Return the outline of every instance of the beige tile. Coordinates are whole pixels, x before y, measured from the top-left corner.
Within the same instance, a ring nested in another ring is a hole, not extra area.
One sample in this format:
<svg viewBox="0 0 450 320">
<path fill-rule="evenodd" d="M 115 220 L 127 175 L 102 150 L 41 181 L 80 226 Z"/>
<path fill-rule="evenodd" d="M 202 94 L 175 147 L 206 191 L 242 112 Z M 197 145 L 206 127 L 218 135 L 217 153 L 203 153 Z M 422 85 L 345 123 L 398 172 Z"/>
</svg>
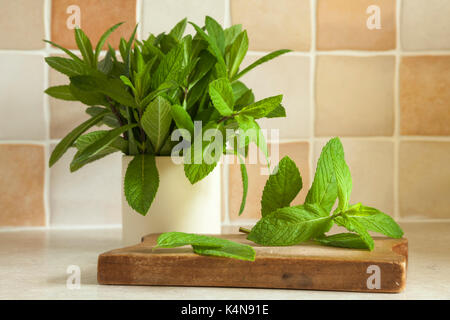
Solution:
<svg viewBox="0 0 450 320">
<path fill-rule="evenodd" d="M 345 158 L 350 170 L 352 178 L 353 186 L 350 202 L 353 204 L 361 202 L 365 205 L 374 207 L 392 216 L 394 215 L 394 189 L 393 185 L 394 177 L 394 164 L 393 143 L 388 141 L 383 141 L 357 140 L 349 138 L 341 140 L 344 148 Z M 320 139 L 315 143 L 314 162 L 314 171 L 323 146 L 328 140 Z"/>
<path fill-rule="evenodd" d="M 404 141 L 400 143 L 399 168 L 399 192 L 400 214 L 402 218 L 441 218 L 450 219 L 450 198 L 448 193 L 450 189 L 450 142 L 414 141 Z"/>
<path fill-rule="evenodd" d="M 231 221 L 237 220 L 260 219 L 260 215 L 261 207 L 260 203 L 264 186 L 269 176 L 261 174 L 261 170 L 266 165 L 256 164 L 247 164 L 249 186 L 247 200 L 245 209 L 241 216 L 238 215 L 242 197 L 242 183 L 240 169 L 240 165 L 238 163 L 229 165 L 229 215 Z M 303 182 L 303 187 L 300 193 L 291 204 L 301 204 L 304 200 L 310 184 L 309 164 L 308 160 L 309 154 L 309 144 L 306 142 L 294 142 L 290 143 L 283 143 L 279 145 L 279 157 L 272 162 L 276 165 L 281 158 L 287 155 L 296 162 L 301 174 Z M 276 148 L 270 154 L 276 154 Z M 269 146 L 269 151 L 271 151 L 272 146 Z"/>
<path fill-rule="evenodd" d="M 316 112 L 315 116 L 316 122 L 315 132 L 319 136 L 389 136 L 393 134 L 394 126 L 394 77 L 395 61 L 394 57 L 388 56 L 363 57 L 327 56 L 319 56 L 317 60 L 316 87 Z"/>
<path fill-rule="evenodd" d="M 57 139 L 62 138 L 77 126 L 89 118 L 85 111 L 88 106 L 84 105 L 80 102 L 60 100 L 49 96 L 50 116 L 50 137 L 53 139 Z M 51 86 L 64 85 L 70 82 L 66 75 L 64 75 L 50 68 L 49 75 L 49 85 Z"/>
<path fill-rule="evenodd" d="M 42 55 L 33 55 L 5 53 L 0 55 L 0 69 L 4 75 L 0 80 L 0 139 L 27 140 L 40 140 L 45 139 L 46 128 L 44 118 L 43 94 L 44 88 L 44 60 Z"/>
<path fill-rule="evenodd" d="M 156 35 L 162 32 L 168 33 L 179 21 L 186 17 L 191 21 L 200 26 L 204 26 L 205 16 L 211 16 L 221 24 L 223 25 L 225 14 L 225 0 L 167 0 L 163 1 L 143 1 L 142 28 L 142 33 L 144 40 L 151 33 Z M 194 27 L 188 25 L 186 29 L 186 33 L 195 33 Z"/>
<path fill-rule="evenodd" d="M 88 164 L 74 173 L 70 173 L 69 165 L 76 151 L 72 147 L 51 169 L 50 187 L 51 185 L 50 195 L 51 217 L 50 222 L 52 226 L 59 225 L 96 225 L 121 224 L 121 153 L 115 153 L 92 163 Z"/>
<path fill-rule="evenodd" d="M 255 99 L 259 100 L 271 96 L 283 94 L 283 104 L 286 109 L 287 118 L 282 118 L 262 119 L 258 121 L 263 129 L 278 129 L 280 138 L 287 139 L 305 138 L 310 136 L 310 80 L 310 61 L 308 57 L 304 57 L 287 55 L 278 57 L 257 67 L 245 75 L 241 79 L 248 87 L 252 89 L 255 95 Z M 253 54 L 246 57 L 243 62 L 241 70 L 258 59 L 263 55 Z"/>
<path fill-rule="evenodd" d="M 45 44 L 42 40 L 45 38 L 44 17 L 44 0 L 16 0 L 12 1 L 8 0 L 0 0 L 0 40 L 1 38 L 0 49 L 19 49 L 23 50 L 32 49 L 39 49 L 44 48 Z"/>
<path fill-rule="evenodd" d="M 450 22 L 449 18 L 450 12 L 450 1 L 446 0 L 406 0 L 402 2 L 401 29 L 401 38 L 402 48 L 405 50 L 446 50 L 450 49 Z"/>
<path fill-rule="evenodd" d="M 304 0 L 230 0 L 232 24 L 242 24 L 245 29 L 247 29 L 249 37 L 249 50 L 266 51 L 282 49 L 289 49 L 297 51 L 308 51 L 310 48 L 311 37 L 310 16 L 310 0 Z"/>
<path fill-rule="evenodd" d="M 0 214 L 0 226 L 45 226 L 44 191 L 44 147 L 39 145 L 2 144 L 0 147 L 0 202 L 1 209 Z"/>
<path fill-rule="evenodd" d="M 359 50 L 385 50 L 394 49 L 396 45 L 395 11 L 396 5 L 396 0 L 318 0 L 317 5 L 317 48 L 320 50 L 342 50 L 346 49 Z M 367 25 L 367 21 L 372 22 L 371 18 L 375 12 L 371 10 L 367 13 L 368 8 L 373 5 L 379 6 L 381 29 L 369 29 Z"/>
<path fill-rule="evenodd" d="M 450 56 L 417 56 L 415 57 L 403 57 L 401 62 L 400 71 L 400 83 L 401 133 L 405 135 L 450 135 Z"/>
<path fill-rule="evenodd" d="M 136 0 L 53 0 L 51 11 L 51 40 L 67 48 L 73 49 L 77 48 L 74 38 L 74 33 L 73 28 L 67 27 L 74 24 L 74 13 L 67 13 L 70 6 L 78 6 L 80 14 L 80 26 L 90 39 L 94 48 L 101 35 L 109 28 L 115 24 L 121 22 L 126 22 L 113 32 L 108 39 L 107 43 L 109 43 L 117 50 L 121 36 L 128 39 L 131 35 L 136 23 Z"/>
</svg>

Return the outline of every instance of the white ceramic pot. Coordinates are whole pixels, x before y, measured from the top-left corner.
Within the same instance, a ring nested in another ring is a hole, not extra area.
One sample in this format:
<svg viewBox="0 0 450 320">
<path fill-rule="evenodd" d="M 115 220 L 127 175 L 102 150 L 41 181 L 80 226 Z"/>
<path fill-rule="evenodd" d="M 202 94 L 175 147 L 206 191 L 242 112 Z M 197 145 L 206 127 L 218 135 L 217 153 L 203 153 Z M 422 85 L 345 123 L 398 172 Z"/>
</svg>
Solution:
<svg viewBox="0 0 450 320">
<path fill-rule="evenodd" d="M 148 234 L 175 231 L 192 233 L 217 234 L 221 233 L 221 183 L 220 164 L 206 177 L 192 186 L 184 174 L 183 164 L 175 164 L 170 157 L 156 157 L 156 164 L 159 174 L 159 187 L 155 198 L 147 215 L 143 216 L 132 209 L 126 201 L 123 190 L 123 183 L 128 163 L 132 160 L 132 156 L 123 156 L 122 161 L 122 238 L 124 245 L 131 245 L 139 243 L 142 237 Z"/>
</svg>

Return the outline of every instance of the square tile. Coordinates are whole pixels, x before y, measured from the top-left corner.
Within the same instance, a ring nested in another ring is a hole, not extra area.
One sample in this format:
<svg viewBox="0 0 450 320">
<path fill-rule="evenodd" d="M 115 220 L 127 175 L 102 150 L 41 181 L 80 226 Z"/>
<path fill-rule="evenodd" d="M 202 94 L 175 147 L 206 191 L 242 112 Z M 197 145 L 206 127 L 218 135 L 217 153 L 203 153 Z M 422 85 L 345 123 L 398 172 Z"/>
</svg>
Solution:
<svg viewBox="0 0 450 320">
<path fill-rule="evenodd" d="M 112 26 L 120 22 L 125 22 L 109 36 L 107 42 L 117 50 L 121 36 L 127 39 L 131 36 L 136 24 L 136 0 L 53 0 L 51 11 L 51 40 L 56 43 L 64 47 L 71 49 L 77 49 L 75 40 L 73 27 L 79 19 L 81 29 L 85 32 L 90 39 L 94 50 L 96 44 L 103 33 Z"/>
<path fill-rule="evenodd" d="M 88 106 L 84 105 L 80 102 L 76 101 L 67 101 L 54 98 L 49 96 L 50 116 L 50 135 L 51 139 L 58 139 L 62 138 L 80 124 L 88 119 L 89 115 L 85 111 Z M 51 68 L 50 67 L 49 76 L 49 86 L 53 86 L 69 84 L 69 80 L 66 75 L 64 75 Z"/>
<path fill-rule="evenodd" d="M 403 57 L 401 61 L 400 70 L 400 80 L 401 134 L 408 135 L 450 135 L 450 56 L 416 56 L 414 57 Z"/>
<path fill-rule="evenodd" d="M 45 165 L 44 146 L 38 145 L 2 144 L 0 147 L 0 199 L 1 206 L 0 219 L 0 226 L 44 226 L 46 222 L 45 218 L 44 195 L 44 177 Z"/>
<path fill-rule="evenodd" d="M 9 75 L 0 79 L 0 111 L 2 115 L 0 118 L 0 139 L 23 140 L 41 140 L 45 139 L 46 133 L 46 126 L 44 116 L 44 107 L 43 103 L 44 99 L 44 58 L 40 55 L 33 55 L 5 53 L 0 55 L 0 69 L 4 74 Z"/>
<path fill-rule="evenodd" d="M 394 82 L 395 58 L 391 56 L 361 57 L 335 56 L 319 56 L 317 60 L 316 81 L 316 91 L 315 95 L 316 103 L 316 124 L 315 131 L 317 136 L 392 136 L 394 129 Z"/>
<path fill-rule="evenodd" d="M 377 208 L 383 212 L 392 216 L 394 215 L 394 188 L 393 184 L 394 178 L 394 159 L 393 142 L 387 141 L 375 141 L 346 138 L 341 140 L 344 148 L 345 158 L 351 173 L 353 185 L 350 202 L 353 204 L 361 202 L 365 205 Z M 327 140 L 323 139 L 316 140 L 314 148 L 314 172 L 321 152 Z"/>
<path fill-rule="evenodd" d="M 75 153 L 75 149 L 71 148 L 51 169 L 50 174 L 50 195 L 51 217 L 50 223 L 52 226 L 61 225 L 69 226 L 78 225 L 96 225 L 121 224 L 121 153 L 118 152 L 91 163 L 73 173 L 70 172 L 69 165 Z"/>
<path fill-rule="evenodd" d="M 0 0 L 0 40 L 1 38 L 0 49 L 13 49 L 17 50 L 38 49 L 44 48 L 45 44 L 42 40 L 45 38 L 44 15 L 44 0 L 16 0 L 12 1 L 8 0 Z"/>
<path fill-rule="evenodd" d="M 310 0 L 305 0 L 230 0 L 232 24 L 242 24 L 244 29 L 247 29 L 249 37 L 249 49 L 259 51 L 269 51 L 281 49 L 289 49 L 297 51 L 309 51 L 311 44 L 311 35 Z"/>
<path fill-rule="evenodd" d="M 168 33 L 179 21 L 186 17 L 191 21 L 200 26 L 204 26 L 205 16 L 211 16 L 221 24 L 223 25 L 225 17 L 225 0 L 165 0 L 163 1 L 143 1 L 142 28 L 142 35 L 143 39 L 146 39 L 150 33 L 157 35 L 162 32 Z M 195 30 L 189 23 L 185 32 L 191 34 L 195 33 Z"/>
<path fill-rule="evenodd" d="M 310 100 L 310 61 L 308 57 L 295 56 L 289 55 L 284 55 L 276 58 L 257 67 L 245 75 L 240 79 L 254 92 L 256 101 L 272 96 L 282 94 L 283 98 L 282 103 L 286 110 L 286 118 L 259 119 L 258 121 L 261 127 L 265 129 L 278 129 L 279 133 L 280 139 L 292 139 L 310 137 L 310 115 L 311 111 Z M 262 55 L 251 54 L 245 58 L 242 65 L 242 69 L 259 59 Z"/>
<path fill-rule="evenodd" d="M 401 42 L 403 50 L 446 50 L 450 49 L 450 22 L 449 18 L 450 12 L 450 2 L 447 0 L 404 0 L 402 3 L 401 26 Z"/>
<path fill-rule="evenodd" d="M 414 141 L 404 141 L 400 143 L 399 168 L 399 194 L 400 214 L 402 218 L 421 218 L 428 219 L 433 218 L 450 219 L 450 198 L 448 193 L 450 189 L 450 142 Z"/>
<path fill-rule="evenodd" d="M 228 190 L 229 215 L 231 221 L 240 220 L 259 219 L 261 216 L 261 207 L 260 202 L 265 184 L 269 176 L 260 173 L 262 168 L 267 168 L 267 166 L 262 164 L 247 164 L 249 185 L 246 206 L 244 211 L 240 216 L 238 215 L 242 197 L 242 183 L 239 163 L 229 164 L 229 192 Z M 309 154 L 309 144 L 306 142 L 292 142 L 288 143 L 282 143 L 278 146 L 279 156 L 272 161 L 275 166 L 283 157 L 287 155 L 294 160 L 301 173 L 303 184 L 303 188 L 292 203 L 293 205 L 303 203 L 310 185 Z M 275 154 L 277 146 L 269 145 L 269 150 L 270 154 Z"/>
<path fill-rule="evenodd" d="M 396 45 L 396 0 L 318 0 L 317 5 L 317 49 L 322 50 L 384 50 L 395 49 Z M 376 26 L 374 18 L 377 17 L 378 11 L 380 19 L 380 28 L 369 28 L 369 26 Z"/>
</svg>

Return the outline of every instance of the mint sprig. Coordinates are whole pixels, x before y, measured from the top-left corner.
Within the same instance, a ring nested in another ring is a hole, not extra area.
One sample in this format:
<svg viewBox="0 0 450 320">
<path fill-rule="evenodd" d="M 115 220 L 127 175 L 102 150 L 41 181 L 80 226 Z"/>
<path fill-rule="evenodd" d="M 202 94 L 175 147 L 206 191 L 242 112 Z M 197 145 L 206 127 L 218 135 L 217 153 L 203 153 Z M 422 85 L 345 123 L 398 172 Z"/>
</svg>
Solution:
<svg viewBox="0 0 450 320">
<path fill-rule="evenodd" d="M 353 248 L 362 248 L 373 250 L 374 242 L 368 231 L 374 231 L 393 238 L 399 238 L 403 237 L 403 231 L 390 216 L 374 208 L 365 206 L 360 203 L 353 205 L 349 204 L 352 187 L 352 181 L 349 167 L 345 161 L 343 147 L 339 138 L 333 138 L 323 148 L 318 162 L 314 180 L 303 205 L 289 207 L 290 203 L 301 189 L 301 176 L 294 162 L 288 157 L 284 157 L 280 162 L 276 172 L 270 176 L 264 189 L 262 200 L 262 217 L 249 233 L 248 239 L 262 245 L 271 246 L 283 246 L 294 245 L 312 239 L 323 245 Z M 334 223 L 345 228 L 353 233 L 325 236 Z M 339 206 L 331 213 L 337 198 Z"/>
<path fill-rule="evenodd" d="M 195 253 L 203 255 L 232 258 L 249 261 L 255 261 L 255 252 L 253 247 L 228 240 L 209 236 L 178 232 L 168 232 L 160 235 L 157 240 L 157 245 L 153 248 L 173 248 L 187 245 L 191 245 Z"/>
</svg>

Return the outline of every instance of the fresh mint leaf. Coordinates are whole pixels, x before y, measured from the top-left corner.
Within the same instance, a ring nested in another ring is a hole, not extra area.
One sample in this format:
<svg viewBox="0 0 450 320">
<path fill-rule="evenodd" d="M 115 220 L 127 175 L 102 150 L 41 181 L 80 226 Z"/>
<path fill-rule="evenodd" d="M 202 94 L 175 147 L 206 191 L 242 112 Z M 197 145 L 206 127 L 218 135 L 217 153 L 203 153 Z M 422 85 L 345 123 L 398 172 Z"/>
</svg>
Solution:
<svg viewBox="0 0 450 320">
<path fill-rule="evenodd" d="M 313 183 L 306 197 L 305 203 L 317 203 L 329 212 L 330 212 L 338 196 L 338 192 L 335 174 L 335 170 L 333 153 L 335 149 L 331 148 L 335 142 L 332 140 L 325 145 L 322 151 L 318 161 Z"/>
<path fill-rule="evenodd" d="M 90 70 L 82 61 L 74 60 L 66 58 L 55 56 L 57 57 L 46 57 L 45 60 L 49 66 L 57 71 L 70 77 L 80 75 L 84 75 L 89 74 Z"/>
<path fill-rule="evenodd" d="M 250 71 L 261 64 L 271 60 L 281 55 L 291 51 L 292 50 L 288 50 L 284 49 L 282 50 L 278 50 L 270 53 L 262 57 L 244 69 L 233 77 L 232 80 L 233 81 L 237 80 Z"/>
<path fill-rule="evenodd" d="M 349 217 L 344 214 L 342 214 L 342 215 L 335 218 L 334 217 L 334 222 L 338 225 L 344 227 L 348 230 L 352 232 L 356 232 L 361 238 L 361 239 L 367 246 L 370 251 L 372 251 L 374 247 L 374 242 L 372 238 L 368 232 L 367 233 L 367 228 L 362 224 L 361 224 L 359 219 L 353 217 Z"/>
<path fill-rule="evenodd" d="M 342 233 L 329 236 L 324 236 L 318 237 L 314 240 L 323 245 L 330 246 L 346 248 L 363 249 L 368 249 L 367 245 L 361 238 L 358 234 L 352 233 Z"/>
<path fill-rule="evenodd" d="M 270 246 L 284 246 L 295 245 L 316 237 L 324 233 L 329 227 L 331 216 L 324 217 L 316 214 L 305 207 L 299 206 L 279 209 L 262 217 L 252 229 L 247 238 L 248 239 L 261 245 Z"/>
<path fill-rule="evenodd" d="M 242 31 L 242 25 L 240 24 L 236 24 L 224 30 L 225 40 L 225 46 L 227 47 L 233 43 L 238 36 Z"/>
<path fill-rule="evenodd" d="M 171 36 L 179 41 L 182 37 L 185 31 L 187 23 L 187 18 L 185 18 L 183 19 L 175 25 L 169 33 Z"/>
<path fill-rule="evenodd" d="M 226 116 L 230 116 L 233 112 L 234 99 L 233 95 L 233 91 L 230 83 L 227 78 L 219 78 L 209 84 L 209 94 L 213 103 L 214 107 L 218 110 L 221 115 Z"/>
<path fill-rule="evenodd" d="M 188 245 L 192 245 L 195 253 L 203 255 L 232 258 L 249 261 L 255 261 L 255 250 L 250 246 L 224 239 L 215 237 L 178 232 L 168 232 L 160 235 L 157 240 L 157 246 L 154 248 L 173 248 Z"/>
<path fill-rule="evenodd" d="M 100 38 L 95 50 L 94 57 L 93 59 L 95 63 L 97 62 L 99 55 L 107 39 L 112 32 L 116 30 L 119 26 L 123 24 L 125 22 L 120 22 L 108 29 Z"/>
<path fill-rule="evenodd" d="M 247 32 L 243 30 L 236 39 L 231 46 L 230 50 L 229 67 L 229 78 L 233 78 L 233 76 L 237 73 L 242 62 L 248 50 L 249 41 L 248 40 Z"/>
<path fill-rule="evenodd" d="M 205 19 L 205 23 L 206 29 L 211 40 L 215 43 L 221 54 L 223 56 L 225 49 L 225 36 L 224 31 L 218 22 L 211 17 L 206 15 Z"/>
<path fill-rule="evenodd" d="M 380 233 L 392 238 L 400 238 L 403 236 L 403 232 L 399 225 L 388 215 L 374 208 L 365 206 L 361 204 L 356 204 L 358 205 L 351 206 L 349 210 L 344 213 L 347 217 L 357 220 L 357 221 L 368 230 Z M 338 217 L 337 216 L 336 220 L 342 223 L 342 218 Z"/>
<path fill-rule="evenodd" d="M 162 84 L 173 81 L 177 83 L 181 81 L 181 76 L 185 67 L 184 64 L 184 46 L 181 42 L 180 44 L 171 49 L 162 59 L 157 68 L 155 72 L 152 76 L 152 88 L 159 89 Z"/>
<path fill-rule="evenodd" d="M 266 115 L 266 118 L 271 118 L 286 117 L 286 111 L 284 107 L 281 104 L 276 107 L 276 108 Z"/>
<path fill-rule="evenodd" d="M 94 68 L 95 68 L 96 64 L 94 59 L 94 55 L 92 45 L 89 39 L 83 31 L 79 28 L 75 28 L 75 39 L 78 47 L 83 57 L 83 59 L 86 63 L 88 65 Z"/>
<path fill-rule="evenodd" d="M 241 175 L 243 186 L 243 193 L 240 207 L 239 211 L 239 215 L 241 215 L 243 212 L 245 208 L 246 200 L 248 192 L 248 175 L 246 167 L 245 162 L 238 153 L 237 157 L 239 158 L 240 163 L 240 167 Z"/>
<path fill-rule="evenodd" d="M 149 138 L 154 148 L 155 152 L 158 152 L 162 146 L 169 132 L 170 126 L 172 120 L 171 111 L 172 110 L 170 102 L 166 99 L 160 96 L 159 96 L 149 104 L 144 113 L 141 120 L 141 124 L 143 129 Z"/>
<path fill-rule="evenodd" d="M 67 85 L 62 85 L 60 86 L 56 86 L 50 87 L 45 90 L 45 93 L 54 98 L 70 101 L 76 101 L 77 99 L 75 98 L 70 90 L 70 87 Z"/>
<path fill-rule="evenodd" d="M 261 205 L 261 213 L 263 217 L 268 214 L 280 208 L 288 207 L 290 204 L 300 191 L 302 187 L 302 179 L 299 171 L 294 161 L 293 161 L 286 155 L 279 163 L 275 170 L 275 174 L 270 175 L 265 185 L 262 196 Z"/>
<path fill-rule="evenodd" d="M 188 141 L 192 140 L 192 139 L 194 132 L 194 124 L 189 114 L 182 106 L 178 105 L 172 105 L 171 108 L 171 114 L 178 128 L 187 130 L 190 134 L 190 136 L 184 138 L 188 140 Z"/>
<path fill-rule="evenodd" d="M 93 117 L 81 124 L 73 130 L 67 135 L 57 144 L 50 157 L 49 162 L 50 167 L 54 165 L 62 156 L 66 152 L 68 148 L 72 146 L 74 142 L 78 139 L 79 136 L 102 120 L 104 116 L 110 113 L 109 111 L 105 111 Z"/>
<path fill-rule="evenodd" d="M 277 108 L 280 104 L 282 100 L 282 94 L 277 96 L 269 97 L 246 106 L 239 111 L 239 114 L 253 117 L 254 119 L 258 119 L 264 117 L 269 114 Z"/>
<path fill-rule="evenodd" d="M 131 208 L 132 208 L 139 213 L 144 216 L 146 215 L 155 197 L 159 184 L 159 176 L 156 165 L 155 158 L 153 155 L 145 154 L 140 154 L 135 156 L 131 162 L 130 162 L 126 171 L 124 182 L 124 191 L 126 199 Z"/>
</svg>

